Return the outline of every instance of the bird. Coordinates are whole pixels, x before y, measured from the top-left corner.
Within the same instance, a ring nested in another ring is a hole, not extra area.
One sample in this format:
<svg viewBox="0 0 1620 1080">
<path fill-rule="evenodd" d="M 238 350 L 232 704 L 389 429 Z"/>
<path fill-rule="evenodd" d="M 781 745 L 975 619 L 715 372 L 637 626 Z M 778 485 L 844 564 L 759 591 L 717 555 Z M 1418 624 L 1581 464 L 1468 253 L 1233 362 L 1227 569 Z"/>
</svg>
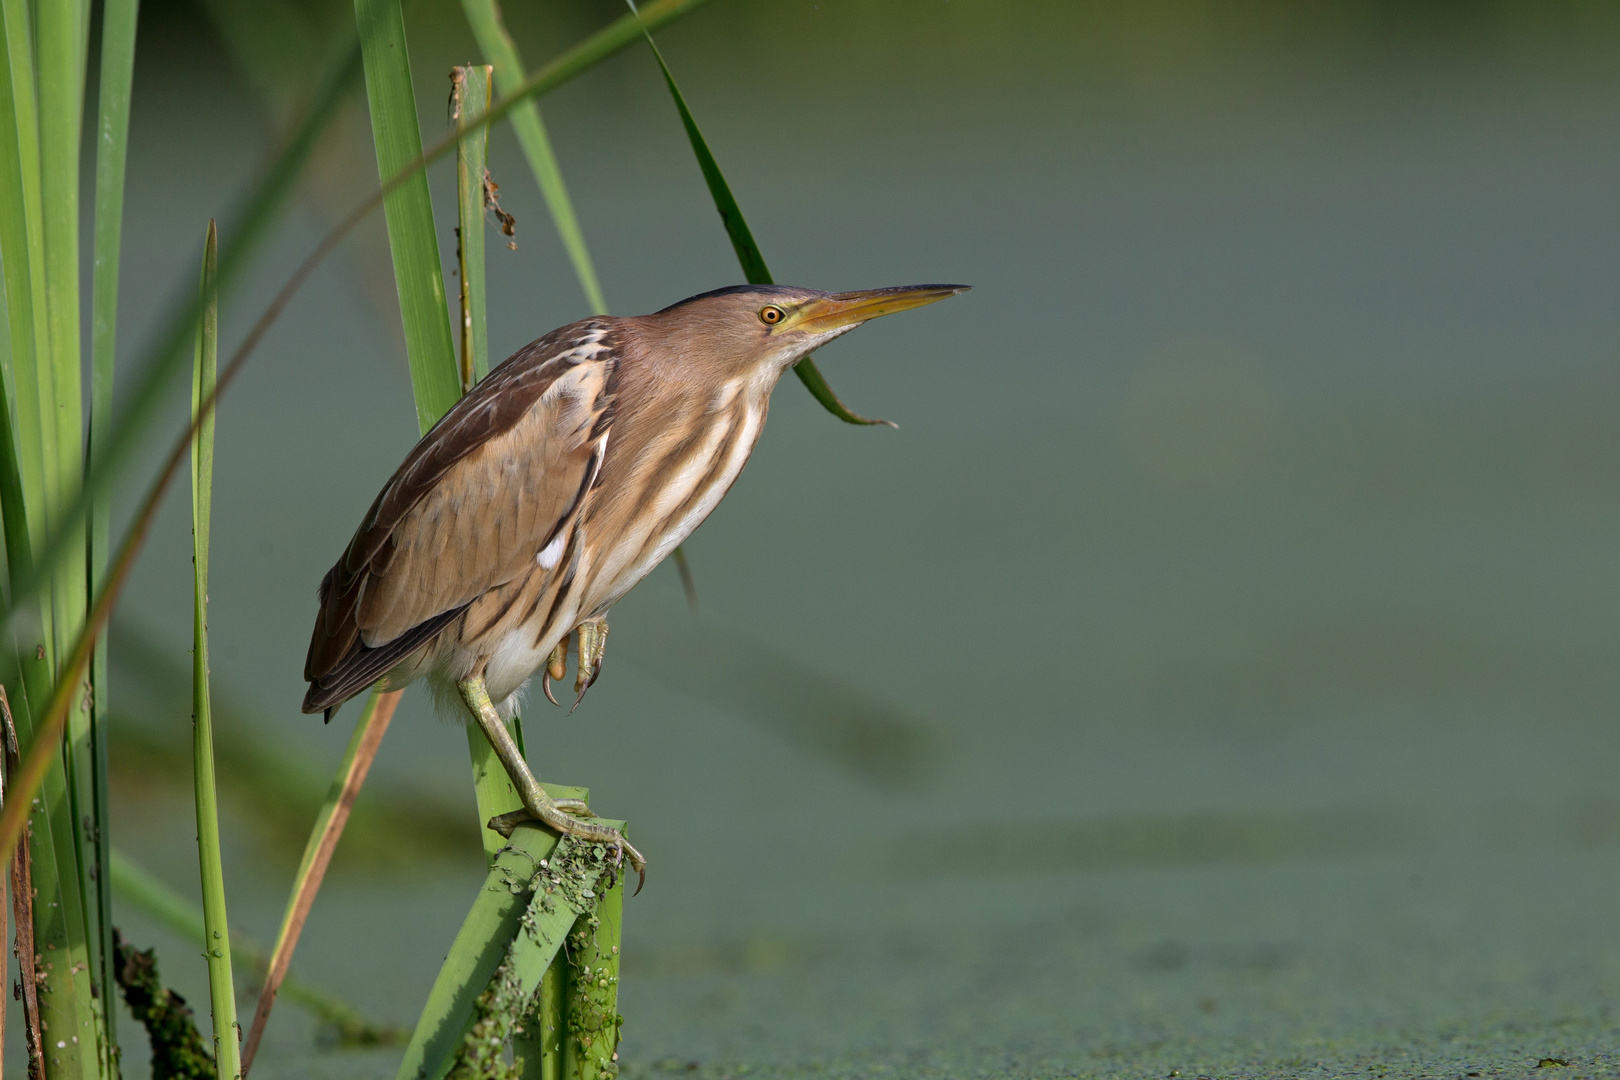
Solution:
<svg viewBox="0 0 1620 1080">
<path fill-rule="evenodd" d="M 763 431 L 773 390 L 783 373 L 809 353 L 874 318 L 930 304 L 967 290 L 963 285 L 921 285 L 842 292 L 755 283 L 704 292 L 643 317 L 595 316 L 563 326 L 519 349 L 462 397 L 416 444 L 373 501 L 344 552 L 324 577 L 305 667 L 304 712 L 326 714 L 373 685 L 395 690 L 423 678 L 444 711 L 469 717 L 488 738 L 524 805 L 487 823 L 507 837 L 520 821 L 537 820 L 561 834 L 608 846 L 644 878 L 646 860 L 618 831 L 595 822 L 587 804 L 548 797 L 506 726 L 533 674 L 552 703 L 551 681 L 564 678 L 568 652 L 576 653 L 575 708 L 602 671 L 610 608 L 690 535 L 713 511 L 741 473 Z"/>
</svg>

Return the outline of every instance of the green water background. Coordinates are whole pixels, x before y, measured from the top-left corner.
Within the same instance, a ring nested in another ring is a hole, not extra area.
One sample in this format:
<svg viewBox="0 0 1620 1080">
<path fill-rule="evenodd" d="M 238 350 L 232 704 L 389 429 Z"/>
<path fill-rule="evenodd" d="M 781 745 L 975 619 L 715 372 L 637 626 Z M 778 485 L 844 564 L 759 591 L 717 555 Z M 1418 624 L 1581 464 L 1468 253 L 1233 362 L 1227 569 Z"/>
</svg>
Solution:
<svg viewBox="0 0 1620 1080">
<path fill-rule="evenodd" d="M 1602 4 L 1009 3 L 986 0 L 719 0 L 661 38 L 779 280 L 836 289 L 928 281 L 971 282 L 968 296 L 865 328 L 817 357 L 846 402 L 900 430 L 842 427 L 790 383 L 743 480 L 689 545 L 706 624 L 890 703 L 925 735 L 925 751 L 899 780 L 805 734 L 761 719 L 724 648 L 698 649 L 674 571 L 663 567 L 615 609 L 606 673 L 576 715 L 530 708 L 530 755 L 545 778 L 589 785 L 603 812 L 628 818 L 652 869 L 626 916 L 624 1062 L 637 1075 L 1517 1075 L 1558 1057 L 1573 1075 L 1620 1075 L 1620 754 L 1616 548 L 1620 479 L 1620 8 Z M 220 410 L 211 620 L 215 670 L 266 718 L 256 734 L 326 768 L 340 756 L 352 713 L 326 727 L 296 712 L 315 585 L 415 434 L 404 357 L 372 237 L 319 271 Z M 126 350 L 176 288 L 189 288 L 206 215 L 223 214 L 274 138 L 273 109 L 197 10 L 151 4 L 139 48 L 122 298 Z M 638 313 L 739 277 L 652 60 L 634 49 L 543 103 L 612 307 Z M 470 823 L 464 853 L 384 867 L 342 848 L 295 965 L 380 1018 L 411 1024 L 481 873 Z M 490 247 L 491 349 L 497 357 L 586 311 L 511 138 L 499 132 L 492 154 L 519 248 Z M 473 811 L 463 736 L 409 694 L 374 773 L 377 789 Z M 184 787 L 136 777 L 117 786 L 118 843 L 189 895 L 197 879 Z M 171 502 L 124 607 L 129 618 L 182 651 L 189 627 L 186 506 Z M 240 814 L 225 824 L 233 919 L 271 940 L 294 862 Z M 320 1051 L 308 1020 L 282 1004 L 255 1076 L 389 1076 L 391 1054 Z M 409 21 L 424 125 L 440 122 L 447 67 L 474 54 L 452 5 L 421 0 Z M 236 335 L 324 225 L 316 191 L 288 217 L 268 260 L 221 320 Z M 531 64 L 619 13 L 613 4 L 506 5 Z M 120 909 L 125 929 L 159 948 L 166 976 L 195 1003 L 207 998 L 193 947 Z M 350 118 L 357 151 L 324 167 L 368 182 L 365 127 Z M 143 1048 L 125 1020 L 129 1075 L 143 1075 Z M 148 722 L 183 745 L 185 713 Z M 432 174 L 441 215 L 454 207 L 443 168 Z"/>
</svg>

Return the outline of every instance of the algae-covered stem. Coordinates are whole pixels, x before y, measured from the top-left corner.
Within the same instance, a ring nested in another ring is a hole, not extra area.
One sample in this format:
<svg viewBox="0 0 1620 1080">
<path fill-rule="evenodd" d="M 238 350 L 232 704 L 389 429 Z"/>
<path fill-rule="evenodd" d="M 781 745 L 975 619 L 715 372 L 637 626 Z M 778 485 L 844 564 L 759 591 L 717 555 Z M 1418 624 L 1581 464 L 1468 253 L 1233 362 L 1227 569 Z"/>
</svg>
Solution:
<svg viewBox="0 0 1620 1080">
<path fill-rule="evenodd" d="M 565 837 L 532 865 L 532 872 L 515 879 L 511 875 L 520 868 L 510 861 L 498 866 L 503 891 L 522 892 L 528 899 L 510 942 L 471 1007 L 471 1016 L 446 1072 L 447 1080 L 506 1080 L 514 1074 L 528 1080 L 611 1080 L 618 1075 L 617 1050 L 622 1019 L 617 1012 L 619 924 L 624 892 L 607 846 Z M 512 1043 L 515 1060 L 509 1071 L 503 1060 L 506 1043 Z M 430 1067 L 422 1074 L 433 1078 L 441 1073 Z"/>
<path fill-rule="evenodd" d="M 622 875 L 598 897 L 595 909 L 580 917 L 567 942 L 565 1037 L 562 1044 L 562 1077 L 568 1080 L 610 1080 L 618 1074 L 618 1049 L 624 1017 L 617 1012 L 624 891 Z"/>
</svg>

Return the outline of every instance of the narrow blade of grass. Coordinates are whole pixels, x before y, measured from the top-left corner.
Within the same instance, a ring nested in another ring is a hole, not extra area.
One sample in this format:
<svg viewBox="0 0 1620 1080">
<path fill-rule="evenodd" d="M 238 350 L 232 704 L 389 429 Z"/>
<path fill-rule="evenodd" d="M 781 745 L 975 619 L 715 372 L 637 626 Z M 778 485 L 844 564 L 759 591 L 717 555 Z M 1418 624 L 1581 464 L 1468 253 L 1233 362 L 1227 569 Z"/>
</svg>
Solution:
<svg viewBox="0 0 1620 1080">
<path fill-rule="evenodd" d="M 292 892 L 271 957 L 251 1028 L 242 1052 L 241 1068 L 244 1078 L 255 1056 L 277 994 L 285 978 L 298 941 L 339 840 L 397 706 L 401 691 L 381 692 L 372 691 L 319 815 L 294 881 Z"/>
<path fill-rule="evenodd" d="M 651 27 L 643 24 L 642 31 L 663 75 L 716 208 L 732 244 L 746 281 L 752 284 L 771 284 L 774 280 L 728 183 L 723 175 L 651 34 Z M 828 411 L 845 422 L 858 425 L 878 425 L 897 426 L 892 421 L 865 418 L 851 411 L 833 392 L 810 357 L 806 356 L 795 365 L 794 371 L 815 399 Z M 627 0 L 633 14 L 640 17 L 640 12 L 633 0 Z"/>
<path fill-rule="evenodd" d="M 420 429 L 424 432 L 457 401 L 460 392 L 427 175 L 419 169 L 384 198 L 384 207 Z M 387 181 L 423 155 L 400 0 L 355 0 L 356 19 L 364 61 L 368 100 L 380 179 Z"/>
<path fill-rule="evenodd" d="M 209 939 L 203 911 L 114 847 L 109 854 L 111 888 L 120 902 L 144 914 L 188 942 L 204 947 Z M 347 1045 L 379 1045 L 403 1040 L 403 1033 L 391 1026 L 367 1021 L 354 1007 L 326 990 L 307 983 L 288 972 L 282 981 L 280 996 L 303 1007 L 322 1022 L 334 1025 Z M 270 950 L 233 930 L 230 948 L 234 964 L 263 976 L 270 968 Z"/>
<path fill-rule="evenodd" d="M 530 100 L 515 106 L 510 116 L 513 131 L 529 164 L 592 314 L 605 314 L 608 309 L 597 275 L 537 104 Z M 496 0 L 463 0 L 462 7 L 485 60 L 494 67 L 496 84 L 504 96 L 518 91 L 525 79 L 520 56 L 503 20 Z"/>
<path fill-rule="evenodd" d="M 193 711 L 197 839 L 206 935 L 204 944 L 209 978 L 214 1057 L 220 1078 L 236 1078 L 241 1072 L 228 922 L 220 847 L 217 797 L 214 772 L 212 719 L 209 699 L 207 605 L 214 429 L 212 409 L 204 411 L 204 402 L 212 397 L 217 370 L 217 232 L 211 220 L 206 235 L 201 287 L 204 303 L 198 336 L 192 398 L 193 415 L 201 420 L 192 447 L 194 622 Z"/>
<path fill-rule="evenodd" d="M 91 342 L 91 414 L 87 455 L 93 457 L 96 443 L 111 426 L 124 182 L 139 0 L 108 0 L 103 4 L 96 151 Z M 98 643 L 91 664 L 91 748 L 94 772 L 95 882 L 101 967 L 99 984 L 108 989 L 115 984 L 109 861 L 111 826 L 108 802 L 108 720 L 110 699 L 106 642 Z M 110 538 L 110 491 L 101 491 L 92 505 L 89 545 L 89 585 L 92 592 L 104 585 Z M 109 1060 L 118 1056 L 115 1008 L 103 1010 Z"/>
</svg>

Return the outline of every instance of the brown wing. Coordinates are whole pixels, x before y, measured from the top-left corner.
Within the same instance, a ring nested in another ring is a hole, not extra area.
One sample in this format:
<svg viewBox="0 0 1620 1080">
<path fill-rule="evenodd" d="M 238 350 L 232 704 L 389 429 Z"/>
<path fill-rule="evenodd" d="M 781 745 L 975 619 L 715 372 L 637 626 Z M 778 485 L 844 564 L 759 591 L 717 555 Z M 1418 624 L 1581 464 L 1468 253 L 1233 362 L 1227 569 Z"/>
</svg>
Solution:
<svg viewBox="0 0 1620 1080">
<path fill-rule="evenodd" d="M 591 319 L 551 333 L 502 363 L 423 437 L 379 495 L 343 555 L 321 583 L 320 604 L 304 674 L 311 683 L 304 711 L 320 711 L 360 691 L 439 632 L 478 596 L 527 572 L 549 543 L 572 528 L 600 465 L 612 419 L 615 346 L 610 322 Z"/>
</svg>

